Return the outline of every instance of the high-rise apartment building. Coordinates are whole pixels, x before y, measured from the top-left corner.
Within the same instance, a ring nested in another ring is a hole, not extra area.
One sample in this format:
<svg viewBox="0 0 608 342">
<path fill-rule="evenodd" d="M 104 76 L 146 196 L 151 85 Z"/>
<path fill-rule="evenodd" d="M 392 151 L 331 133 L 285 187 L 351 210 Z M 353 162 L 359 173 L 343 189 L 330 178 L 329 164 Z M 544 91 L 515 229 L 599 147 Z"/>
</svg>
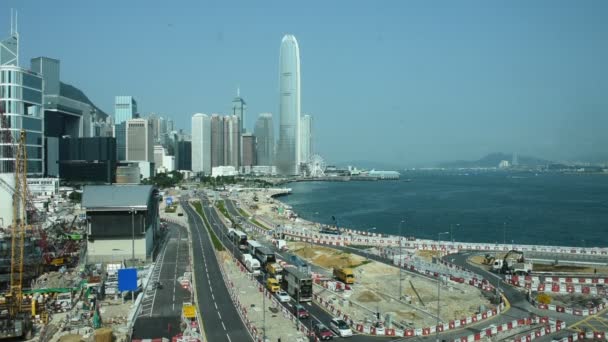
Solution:
<svg viewBox="0 0 608 342">
<path fill-rule="evenodd" d="M 247 168 L 250 170 L 245 170 L 245 174 L 249 172 L 253 166 L 257 165 L 256 162 L 256 137 L 251 133 L 242 133 L 242 164 L 243 168 Z"/>
<path fill-rule="evenodd" d="M 254 132 L 257 141 L 256 148 L 256 153 L 257 165 L 272 166 L 274 165 L 274 150 L 275 146 L 274 135 L 274 125 L 271 113 L 263 113 L 259 115 L 255 125 Z"/>
<path fill-rule="evenodd" d="M 241 136 L 239 118 L 233 115 L 231 116 L 224 116 L 224 166 L 234 166 L 238 170 L 240 162 L 240 158 L 241 154 L 240 149 L 240 141 L 241 143 L 240 134 Z"/>
<path fill-rule="evenodd" d="M 115 96 L 115 124 L 118 124 L 134 118 L 136 118 L 137 110 L 137 103 L 132 96 Z"/>
<path fill-rule="evenodd" d="M 280 78 L 279 90 L 280 94 L 279 135 L 276 164 L 278 174 L 287 176 L 299 174 L 300 158 L 299 128 L 300 122 L 300 60 L 298 43 L 296 39 L 293 35 L 287 35 L 283 37 L 280 49 L 279 74 Z"/>
<path fill-rule="evenodd" d="M 206 175 L 211 175 L 211 122 L 210 117 L 204 114 L 198 113 L 193 115 L 192 120 L 192 171 L 196 173 L 203 173 Z"/>
<path fill-rule="evenodd" d="M 176 170 L 192 170 L 192 142 L 187 140 L 177 140 L 175 146 L 175 166 Z"/>
<path fill-rule="evenodd" d="M 312 129 L 312 117 L 309 115 L 304 115 L 301 117 L 300 130 L 300 163 L 307 163 L 312 156 L 313 152 Z"/>
<path fill-rule="evenodd" d="M 224 117 L 217 114 L 212 114 L 211 119 L 211 163 L 212 167 L 223 166 L 224 164 Z"/>
<path fill-rule="evenodd" d="M 152 163 L 154 162 L 154 149 L 152 125 L 151 122 L 146 119 L 139 118 L 137 119 L 131 119 L 126 121 L 126 160 L 131 161 L 146 161 Z"/>
<path fill-rule="evenodd" d="M 243 98 L 240 97 L 240 91 L 241 90 L 237 89 L 237 95 L 232 102 L 232 115 L 237 116 L 240 122 L 240 131 L 244 133 L 246 131 L 244 126 L 245 124 L 245 119 L 246 103 Z"/>
</svg>

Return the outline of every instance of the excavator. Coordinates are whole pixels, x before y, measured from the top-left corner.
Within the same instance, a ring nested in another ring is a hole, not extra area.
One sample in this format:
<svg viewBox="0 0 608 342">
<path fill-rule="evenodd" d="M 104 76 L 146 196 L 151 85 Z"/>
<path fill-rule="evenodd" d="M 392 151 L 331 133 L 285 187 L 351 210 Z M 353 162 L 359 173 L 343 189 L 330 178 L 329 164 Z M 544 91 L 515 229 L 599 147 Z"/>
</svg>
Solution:
<svg viewBox="0 0 608 342">
<path fill-rule="evenodd" d="M 524 253 L 521 251 L 514 250 L 510 250 L 504 257 L 503 259 L 494 260 L 492 267 L 494 271 L 505 274 L 529 274 L 532 270 L 532 264 L 528 262 L 525 262 Z"/>
</svg>

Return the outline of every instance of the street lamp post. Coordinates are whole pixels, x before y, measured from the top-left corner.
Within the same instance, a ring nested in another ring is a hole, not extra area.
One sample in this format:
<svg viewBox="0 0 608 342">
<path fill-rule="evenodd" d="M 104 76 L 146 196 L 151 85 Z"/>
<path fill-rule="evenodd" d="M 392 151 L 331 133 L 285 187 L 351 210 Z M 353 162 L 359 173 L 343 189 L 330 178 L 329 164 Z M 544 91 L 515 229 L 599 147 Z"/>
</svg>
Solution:
<svg viewBox="0 0 608 342">
<path fill-rule="evenodd" d="M 370 234 L 369 233 L 370 231 L 375 230 L 376 230 L 376 227 L 371 227 L 373 228 L 366 229 L 366 233 Z M 369 250 L 367 247 L 366 252 L 367 259 L 369 262 Z"/>
<path fill-rule="evenodd" d="M 503 245 L 506 244 L 506 222 L 503 222 Z"/>
<path fill-rule="evenodd" d="M 453 232 L 453 226 L 451 223 L 450 228 L 450 239 L 452 243 L 454 243 Z M 457 230 L 459 228 L 460 224 L 457 223 L 456 226 Z"/>
<path fill-rule="evenodd" d="M 436 342 L 439 342 L 439 337 L 438 332 L 439 334 L 438 328 L 440 321 L 440 293 L 441 277 L 441 273 L 438 272 L 437 287 L 438 300 L 437 303 L 437 314 L 436 335 Z M 441 235 L 448 234 L 450 233 L 448 232 L 442 232 L 438 233 L 438 238 L 437 242 L 438 248 L 441 239 Z"/>
<path fill-rule="evenodd" d="M 402 271 L 403 267 L 402 262 L 403 258 L 402 257 L 402 226 L 405 221 L 406 220 L 401 220 L 399 226 L 399 292 L 398 299 L 401 300 L 402 294 Z"/>
</svg>

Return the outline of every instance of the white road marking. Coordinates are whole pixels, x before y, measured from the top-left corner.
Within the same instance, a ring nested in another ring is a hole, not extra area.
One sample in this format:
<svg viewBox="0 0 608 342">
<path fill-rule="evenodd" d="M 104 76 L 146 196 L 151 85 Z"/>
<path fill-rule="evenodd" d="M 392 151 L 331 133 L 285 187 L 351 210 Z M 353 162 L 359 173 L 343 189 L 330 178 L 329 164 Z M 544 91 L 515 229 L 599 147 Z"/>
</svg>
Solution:
<svg viewBox="0 0 608 342">
<path fill-rule="evenodd" d="M 223 322 L 224 321 L 221 322 L 224 330 L 226 330 L 226 328 Z"/>
<path fill-rule="evenodd" d="M 220 319 L 221 321 L 221 318 L 222 320 L 221 315 L 219 311 L 217 312 Z"/>
<path fill-rule="evenodd" d="M 231 340 L 228 334 L 226 334 L 227 337 L 229 342 L 231 342 Z"/>
<path fill-rule="evenodd" d="M 215 301 L 214 304 L 217 311 L 218 309 L 217 304 Z"/>
</svg>

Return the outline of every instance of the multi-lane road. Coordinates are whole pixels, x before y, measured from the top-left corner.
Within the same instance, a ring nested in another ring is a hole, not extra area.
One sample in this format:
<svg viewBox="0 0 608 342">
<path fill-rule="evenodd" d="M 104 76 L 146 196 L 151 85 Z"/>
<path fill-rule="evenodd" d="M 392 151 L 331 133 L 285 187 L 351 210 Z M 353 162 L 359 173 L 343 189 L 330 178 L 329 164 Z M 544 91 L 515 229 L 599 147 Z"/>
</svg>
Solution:
<svg viewBox="0 0 608 342">
<path fill-rule="evenodd" d="M 225 341 L 229 342 L 252 341 L 253 339 L 247 330 L 232 301 L 221 274 L 215 252 L 208 233 L 200 216 L 187 204 L 187 199 L 182 200 L 184 210 L 187 215 L 192 235 L 193 257 L 193 267 L 197 299 L 207 340 L 212 341 Z"/>
<path fill-rule="evenodd" d="M 189 266 L 188 233 L 186 229 L 178 225 L 168 224 L 168 232 L 163 246 L 156 261 L 154 269 L 150 279 L 150 284 L 145 291 L 141 305 L 141 309 L 135 323 L 133 333 L 133 339 L 158 338 L 162 337 L 169 338 L 179 333 L 182 304 L 191 301 L 191 293 L 179 285 L 178 278 L 182 276 Z M 153 286 L 153 282 L 159 282 L 162 286 Z"/>
</svg>

